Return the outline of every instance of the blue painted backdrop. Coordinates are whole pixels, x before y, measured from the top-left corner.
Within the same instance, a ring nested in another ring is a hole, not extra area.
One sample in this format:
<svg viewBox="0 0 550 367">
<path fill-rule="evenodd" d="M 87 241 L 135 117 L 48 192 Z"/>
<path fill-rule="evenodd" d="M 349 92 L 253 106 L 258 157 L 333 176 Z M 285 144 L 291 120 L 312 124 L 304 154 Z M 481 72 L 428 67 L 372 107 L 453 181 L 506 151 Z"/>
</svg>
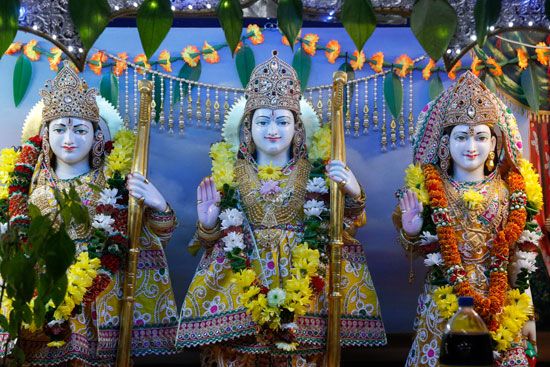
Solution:
<svg viewBox="0 0 550 367">
<path fill-rule="evenodd" d="M 380 152 L 380 135 L 373 132 L 370 136 L 348 137 L 347 142 L 348 163 L 366 189 L 368 224 L 358 232 L 358 237 L 365 247 L 370 268 L 381 303 L 383 316 L 388 332 L 411 332 L 416 306 L 416 300 L 423 279 L 423 264 L 418 259 L 415 263 L 417 278 L 411 286 L 407 282 L 409 262 L 396 240 L 396 234 L 391 221 L 391 214 L 395 206 L 394 191 L 402 185 L 403 171 L 412 159 L 409 145 L 384 153 Z M 177 211 L 179 225 L 167 250 L 174 292 L 180 305 L 199 259 L 188 254 L 186 246 L 195 229 L 196 217 L 196 185 L 210 172 L 209 145 L 221 139 L 218 131 L 189 127 L 184 137 L 172 137 L 154 130 L 151 137 L 150 166 L 150 178 L 161 190 Z M 4 56 L 0 63 L 0 147 L 18 145 L 22 125 L 27 113 L 39 99 L 38 92 L 46 80 L 54 77 L 46 59 L 33 63 L 33 75 L 30 87 L 24 100 L 18 108 L 14 106 L 12 92 L 12 76 L 16 57 Z M 413 59 L 424 54 L 409 28 L 378 28 L 364 47 L 367 56 L 381 50 L 389 62 L 405 52 Z M 174 56 L 190 43 L 200 47 L 206 39 L 211 45 L 223 42 L 223 32 L 216 28 L 180 28 L 171 30 L 159 50 L 168 49 Z M 108 28 L 96 42 L 96 47 L 113 53 L 127 51 L 132 57 L 142 52 L 137 31 L 132 28 Z M 237 72 L 228 50 L 220 50 L 221 63 L 212 65 L 203 63 L 201 81 L 228 86 L 241 87 Z M 280 50 L 280 57 L 291 63 L 292 55 L 290 48 L 282 45 L 280 34 L 275 31 L 264 31 L 266 42 L 258 46 L 252 46 L 258 63 L 269 57 L 273 49 Z M 330 65 L 320 51 L 313 61 L 309 86 L 329 84 L 338 64 Z M 354 46 L 342 28 L 319 29 L 305 29 L 302 34 L 313 32 L 319 34 L 322 46 L 332 39 L 340 40 L 343 51 L 354 51 Z M 415 117 L 428 101 L 428 83 L 423 80 L 419 72 L 414 73 L 414 111 Z M 88 70 L 83 74 L 91 86 L 99 87 L 100 78 Z M 525 140 L 528 126 L 526 117 L 516 114 Z M 25 42 L 34 37 L 20 32 L 16 40 Z M 360 77 L 373 73 L 367 65 L 356 75 Z M 41 39 L 40 46 L 50 48 L 49 44 Z M 181 66 L 179 62 L 172 66 L 177 73 Z M 450 82 L 444 77 L 445 86 Z"/>
</svg>

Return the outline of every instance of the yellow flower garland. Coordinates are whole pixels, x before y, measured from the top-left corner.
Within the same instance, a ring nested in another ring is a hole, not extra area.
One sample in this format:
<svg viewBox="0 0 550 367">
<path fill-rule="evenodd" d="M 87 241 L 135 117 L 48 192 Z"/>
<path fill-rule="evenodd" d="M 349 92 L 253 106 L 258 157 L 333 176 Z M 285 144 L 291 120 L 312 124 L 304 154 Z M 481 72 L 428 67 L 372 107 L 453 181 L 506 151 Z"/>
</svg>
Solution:
<svg viewBox="0 0 550 367">
<path fill-rule="evenodd" d="M 542 188 L 539 182 L 539 176 L 534 169 L 532 165 L 529 161 L 525 159 L 521 159 L 519 163 L 520 163 L 520 172 L 524 179 L 526 188 L 525 190 L 527 197 L 528 201 L 532 203 L 538 211 L 542 208 L 543 204 L 543 197 Z"/>
<path fill-rule="evenodd" d="M 415 165 L 411 164 L 405 169 L 405 177 L 404 179 L 406 187 L 416 193 L 421 203 L 425 205 L 429 203 L 429 195 L 426 187 L 425 186 L 425 179 L 422 167 L 418 164 Z"/>
<path fill-rule="evenodd" d="M 446 286 L 442 286 L 436 289 L 433 294 L 433 298 L 435 302 L 440 315 L 445 319 L 449 319 L 458 309 L 458 300 L 457 296 L 453 292 L 453 288 L 447 284 Z"/>
<path fill-rule="evenodd" d="M 330 124 L 326 124 L 321 128 L 314 133 L 312 140 L 312 145 L 309 150 L 308 153 L 310 160 L 314 161 L 315 160 L 320 159 L 326 162 L 330 159 L 331 155 L 331 131 Z"/>
<path fill-rule="evenodd" d="M 136 138 L 135 134 L 129 130 L 124 129 L 117 132 L 114 138 L 114 143 L 112 152 L 107 156 L 106 163 L 106 175 L 111 178 L 117 170 L 123 177 L 130 173 L 133 156 L 133 154 Z"/>
<path fill-rule="evenodd" d="M 8 187 L 10 183 L 10 177 L 13 172 L 15 168 L 15 164 L 18 158 L 20 153 L 16 151 L 12 148 L 8 148 L 0 150 L 0 199 L 8 199 Z"/>
<path fill-rule="evenodd" d="M 225 183 L 233 187 L 234 183 L 234 164 L 236 160 L 236 154 L 231 149 L 231 144 L 222 141 L 211 145 L 210 156 L 212 159 L 212 177 L 217 189 L 221 190 Z"/>
</svg>

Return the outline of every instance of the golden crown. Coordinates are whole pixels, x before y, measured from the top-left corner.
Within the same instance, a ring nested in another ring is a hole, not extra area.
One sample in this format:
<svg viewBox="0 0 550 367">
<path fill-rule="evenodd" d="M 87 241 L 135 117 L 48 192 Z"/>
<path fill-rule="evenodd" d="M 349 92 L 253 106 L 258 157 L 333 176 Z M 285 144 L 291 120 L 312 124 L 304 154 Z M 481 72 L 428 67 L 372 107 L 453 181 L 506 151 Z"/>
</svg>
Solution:
<svg viewBox="0 0 550 367">
<path fill-rule="evenodd" d="M 451 87 L 445 115 L 444 127 L 460 125 L 474 125 L 485 124 L 492 127 L 498 122 L 500 109 L 498 99 L 471 71 L 467 71 L 459 79 L 453 87 Z"/>
<path fill-rule="evenodd" d="M 99 122 L 99 110 L 96 100 L 97 90 L 94 88 L 88 88 L 87 83 L 79 77 L 77 73 L 72 69 L 68 61 L 64 60 L 62 68 L 53 81 L 47 81 L 44 88 L 39 90 L 44 102 L 44 107 L 42 111 L 42 122 L 48 122 L 58 118 L 69 117 L 79 118 L 97 123 Z"/>
<path fill-rule="evenodd" d="M 251 75 L 250 80 L 245 90 L 246 105 L 245 108 L 245 114 L 260 108 L 281 109 L 287 109 L 300 114 L 300 95 L 301 97 L 300 82 L 296 72 L 292 66 L 277 57 L 277 51 L 273 51 L 273 56 L 265 62 L 256 66 Z"/>
</svg>

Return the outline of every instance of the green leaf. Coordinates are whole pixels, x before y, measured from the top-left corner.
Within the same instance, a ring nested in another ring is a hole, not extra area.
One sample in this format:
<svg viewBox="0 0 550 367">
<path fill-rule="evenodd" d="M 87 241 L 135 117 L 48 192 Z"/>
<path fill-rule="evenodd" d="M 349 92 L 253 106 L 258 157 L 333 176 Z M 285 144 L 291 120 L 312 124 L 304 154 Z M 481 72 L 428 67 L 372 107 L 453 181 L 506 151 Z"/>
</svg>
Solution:
<svg viewBox="0 0 550 367">
<path fill-rule="evenodd" d="M 15 37 L 17 32 L 18 26 L 18 20 L 20 3 L 19 0 L 2 0 L 0 3 L 0 58 L 3 56 L 4 52 L 8 49 Z"/>
<path fill-rule="evenodd" d="M 66 276 L 61 276 L 54 284 L 54 285 L 51 292 L 51 298 L 55 305 L 59 305 L 63 300 L 65 296 L 68 283 L 68 280 Z"/>
<path fill-rule="evenodd" d="M 200 59 L 196 67 L 191 67 L 185 62 L 178 74 L 179 77 L 182 78 L 193 81 L 198 81 L 200 77 L 201 73 L 201 64 Z M 173 91 L 174 95 L 173 99 L 173 103 L 179 102 L 180 100 L 179 82 L 174 84 L 174 89 Z M 184 82 L 183 81 L 182 90 L 184 97 L 188 95 L 188 83 Z M 193 83 L 192 88 L 193 89 L 196 87 Z"/>
<path fill-rule="evenodd" d="M 116 108 L 118 108 L 118 93 L 119 89 L 118 80 L 116 76 L 111 72 L 111 73 L 104 75 L 101 80 L 100 85 L 100 94 Z"/>
<path fill-rule="evenodd" d="M 370 0 L 345 0 L 343 4 L 340 16 L 342 24 L 353 41 L 357 49 L 358 50 L 362 50 L 366 42 L 373 32 L 376 26 L 376 17 Z"/>
<path fill-rule="evenodd" d="M 2 314 L 0 314 L 0 328 L 4 329 L 2 330 L 7 330 L 9 327 L 8 321 L 6 317 Z"/>
<path fill-rule="evenodd" d="M 48 275 L 52 276 L 52 278 L 56 279 L 65 275 L 67 268 L 73 263 L 76 249 L 74 243 L 68 235 L 62 228 L 59 231 L 53 234 L 48 242 L 46 252 L 45 250 L 44 258 L 46 266 L 46 271 Z"/>
<path fill-rule="evenodd" d="M 433 100 L 440 95 L 443 91 L 444 90 L 442 81 L 438 73 L 432 79 L 430 82 L 429 88 L 429 92 L 430 100 Z"/>
<path fill-rule="evenodd" d="M 386 103 L 393 117 L 396 119 L 398 118 L 400 114 L 403 101 L 403 89 L 399 77 L 392 72 L 391 75 L 386 75 L 384 83 L 384 95 Z"/>
<path fill-rule="evenodd" d="M 151 57 L 158 48 L 166 36 L 172 25 L 174 16 L 171 6 L 170 0 L 145 0 L 139 8 L 136 21 L 141 43 L 147 58 L 150 59 Z"/>
<path fill-rule="evenodd" d="M 107 0 L 69 0 L 69 11 L 74 24 L 78 32 L 83 45 L 85 49 L 89 50 L 108 24 L 110 19 L 110 6 Z"/>
<path fill-rule="evenodd" d="M 310 55 L 306 54 L 302 48 L 299 48 L 295 53 L 293 58 L 292 65 L 296 71 L 301 85 L 301 89 L 302 93 L 306 89 L 308 80 L 310 75 L 312 61 Z"/>
<path fill-rule="evenodd" d="M 486 39 L 487 31 L 489 27 L 497 22 L 501 9 L 501 0 L 477 0 L 474 9 L 474 16 L 476 27 L 477 44 L 482 47 Z"/>
<path fill-rule="evenodd" d="M 484 83 L 491 92 L 496 93 L 497 89 L 494 79 L 489 73 L 486 73 L 484 79 Z"/>
<path fill-rule="evenodd" d="M 526 99 L 530 107 L 533 112 L 538 112 L 540 105 L 540 95 L 539 97 L 540 90 L 536 73 L 534 68 L 530 65 L 521 73 L 520 80 L 522 89 Z"/>
<path fill-rule="evenodd" d="M 445 0 L 418 0 L 413 7 L 410 22 L 412 31 L 421 45 L 431 58 L 436 61 L 441 58 L 448 46 L 457 28 L 457 14 L 453 7 Z"/>
<path fill-rule="evenodd" d="M 243 87 L 245 88 L 249 81 L 252 72 L 254 68 L 256 63 L 254 54 L 251 48 L 247 46 L 244 46 L 236 53 L 235 60 L 240 81 Z"/>
<path fill-rule="evenodd" d="M 40 216 L 33 218 L 30 224 L 28 232 L 29 243 L 33 246 L 33 251 L 39 254 L 42 250 L 42 246 L 47 239 L 48 239 L 48 235 L 51 231 L 52 223 L 48 217 L 44 216 Z"/>
<path fill-rule="evenodd" d="M 224 32 L 227 43 L 233 56 L 236 49 L 241 37 L 243 25 L 243 12 L 239 0 L 221 0 L 218 4 L 217 11 L 217 15 L 221 26 Z"/>
<path fill-rule="evenodd" d="M 32 66 L 30 61 L 22 54 L 18 58 L 15 65 L 13 77 L 13 93 L 15 106 L 18 107 L 26 93 L 29 86 L 32 73 Z"/>
<path fill-rule="evenodd" d="M 292 50 L 296 39 L 302 26 L 303 20 L 303 6 L 301 0 L 279 0 L 277 10 L 277 14 L 278 26 L 281 31 L 288 41 Z"/>
<path fill-rule="evenodd" d="M 165 79 L 160 77 L 160 76 L 155 74 L 154 76 L 155 80 L 155 93 L 154 97 L 155 103 L 155 121 L 158 123 L 160 120 L 160 116 L 161 108 L 163 104 L 166 93 L 167 88 L 166 87 Z M 164 86 L 162 90 L 163 92 L 162 94 L 161 92 L 161 86 L 164 82 Z"/>
</svg>

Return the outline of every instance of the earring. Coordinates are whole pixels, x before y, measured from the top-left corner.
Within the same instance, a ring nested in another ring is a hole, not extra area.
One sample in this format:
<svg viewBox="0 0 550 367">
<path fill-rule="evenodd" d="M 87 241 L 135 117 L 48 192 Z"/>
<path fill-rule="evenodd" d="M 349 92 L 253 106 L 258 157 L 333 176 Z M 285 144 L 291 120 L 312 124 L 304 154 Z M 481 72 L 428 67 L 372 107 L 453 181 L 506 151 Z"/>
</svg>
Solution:
<svg viewBox="0 0 550 367">
<path fill-rule="evenodd" d="M 43 159 L 44 163 L 48 169 L 52 167 L 50 165 L 51 163 L 49 137 L 49 135 L 48 128 L 46 127 L 43 132 L 42 139 L 42 143 Z"/>
<path fill-rule="evenodd" d="M 495 157 L 495 153 L 492 151 L 491 151 L 488 156 L 488 158 L 485 163 L 485 165 L 488 171 L 491 172 L 495 169 L 494 159 Z"/>
<path fill-rule="evenodd" d="M 102 160 L 104 152 L 104 141 L 103 134 L 101 130 L 97 130 L 95 134 L 95 141 L 93 145 L 92 152 L 92 168 L 95 169 L 99 168 L 102 162 Z"/>
<path fill-rule="evenodd" d="M 440 165 L 442 172 L 446 174 L 450 165 L 450 160 L 449 139 L 449 135 L 445 135 L 441 138 L 438 150 L 438 156 L 440 161 Z"/>
</svg>

